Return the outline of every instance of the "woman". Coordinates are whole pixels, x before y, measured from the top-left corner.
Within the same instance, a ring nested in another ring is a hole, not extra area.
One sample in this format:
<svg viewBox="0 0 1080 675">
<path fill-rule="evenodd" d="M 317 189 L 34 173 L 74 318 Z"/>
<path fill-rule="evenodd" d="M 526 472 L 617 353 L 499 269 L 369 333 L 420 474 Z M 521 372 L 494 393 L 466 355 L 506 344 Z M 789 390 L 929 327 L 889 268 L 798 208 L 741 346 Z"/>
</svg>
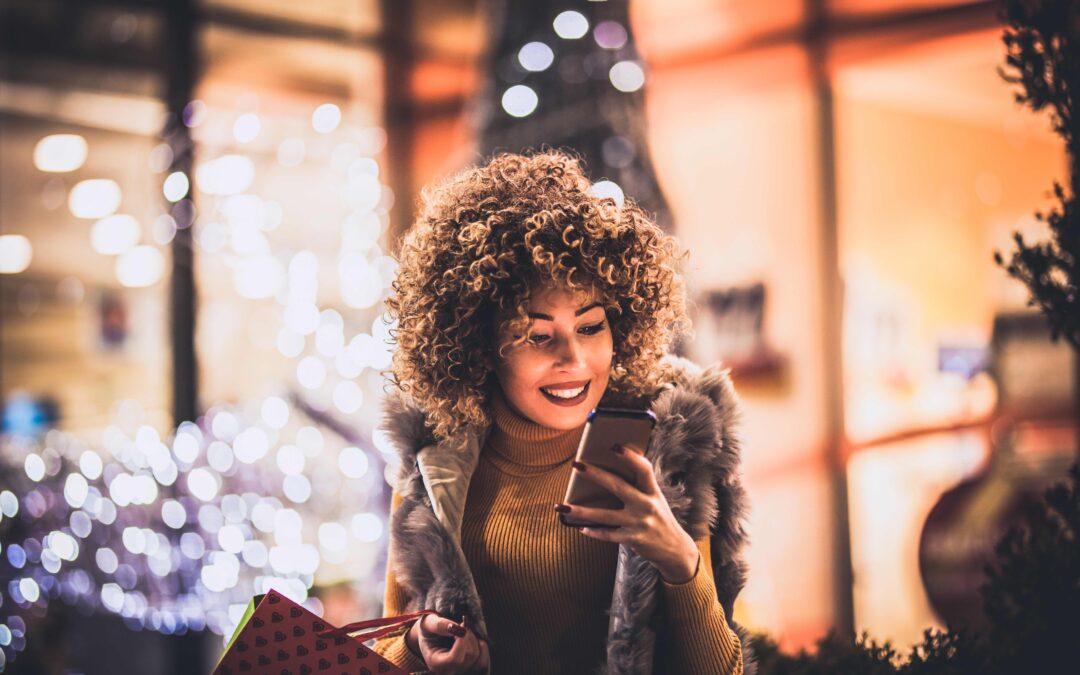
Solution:
<svg viewBox="0 0 1080 675">
<path fill-rule="evenodd" d="M 393 498 L 385 614 L 435 610 L 400 634 L 377 641 L 375 649 L 407 670 L 443 673 L 750 673 L 753 666 L 742 629 L 731 621 L 732 604 L 746 577 L 742 560 L 744 495 L 737 476 L 736 401 L 725 373 L 665 356 L 673 340 L 688 328 L 674 244 L 636 205 L 595 197 L 576 159 L 560 152 L 544 152 L 527 156 L 504 154 L 425 193 L 422 213 L 404 240 L 389 310 L 398 322 L 393 374 L 397 389 L 388 396 L 386 426 L 403 459 Z M 635 478 L 632 484 L 605 470 L 572 461 L 589 412 L 599 404 L 651 408 L 658 420 L 645 456 L 633 449 L 613 448 Z M 624 509 L 591 509 L 560 504 L 572 471 L 607 488 L 623 500 Z M 560 524 L 559 512 L 615 527 L 575 529 Z"/>
</svg>

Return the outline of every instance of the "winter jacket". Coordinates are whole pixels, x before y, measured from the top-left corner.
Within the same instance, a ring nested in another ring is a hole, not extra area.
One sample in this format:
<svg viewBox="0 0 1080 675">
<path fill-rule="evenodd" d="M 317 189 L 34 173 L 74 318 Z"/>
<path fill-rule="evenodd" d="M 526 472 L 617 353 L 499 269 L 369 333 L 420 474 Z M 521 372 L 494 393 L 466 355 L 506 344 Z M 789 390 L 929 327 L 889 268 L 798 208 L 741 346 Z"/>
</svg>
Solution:
<svg viewBox="0 0 1080 675">
<path fill-rule="evenodd" d="M 658 419 L 645 454 L 653 465 L 657 480 L 678 522 L 695 540 L 711 534 L 711 564 L 718 597 L 729 623 L 741 640 L 745 674 L 757 672 L 746 631 L 732 620 L 733 605 L 748 576 L 741 552 L 747 538 L 743 523 L 748 503 L 738 474 L 740 450 L 736 429 L 739 405 L 726 371 L 716 366 L 703 370 L 683 359 L 672 359 L 679 376 L 652 396 L 649 407 Z M 391 517 L 391 562 L 395 576 L 410 598 L 409 610 L 432 609 L 447 617 L 467 616 L 469 626 L 482 638 L 488 638 L 481 600 L 460 543 L 461 526 L 469 484 L 488 434 L 488 428 L 468 427 L 449 438 L 435 439 L 425 424 L 426 412 L 406 395 L 396 391 L 387 396 L 384 427 L 402 457 L 396 489 L 402 501 Z M 620 546 L 611 605 L 605 662 L 599 672 L 606 675 L 653 674 L 663 672 L 656 658 L 655 639 L 665 620 L 658 608 L 659 570 L 625 546 Z"/>
</svg>

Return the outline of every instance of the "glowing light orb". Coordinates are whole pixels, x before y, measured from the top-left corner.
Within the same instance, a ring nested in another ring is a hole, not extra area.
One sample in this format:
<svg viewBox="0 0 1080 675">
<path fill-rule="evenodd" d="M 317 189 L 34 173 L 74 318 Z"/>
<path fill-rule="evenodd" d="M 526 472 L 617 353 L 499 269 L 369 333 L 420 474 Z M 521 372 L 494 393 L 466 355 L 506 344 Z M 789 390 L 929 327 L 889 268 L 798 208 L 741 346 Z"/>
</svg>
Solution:
<svg viewBox="0 0 1080 675">
<path fill-rule="evenodd" d="M 609 78 L 613 86 L 620 91 L 625 92 L 631 92 L 636 91 L 644 85 L 645 77 L 644 71 L 638 63 L 631 61 L 622 61 L 613 65 L 609 72 Z"/>
<path fill-rule="evenodd" d="M 545 70 L 550 67 L 554 60 L 554 53 L 548 45 L 542 42 L 534 41 L 526 44 L 520 49 L 517 56 L 520 64 L 525 70 L 533 72 L 540 72 Z"/>
<path fill-rule="evenodd" d="M 88 145 L 84 137 L 74 134 L 54 134 L 42 138 L 35 146 L 33 154 L 34 166 L 41 171 L 51 173 L 61 173 L 74 171 L 79 168 L 85 163 L 88 153 Z"/>
<path fill-rule="evenodd" d="M 119 186 L 115 181 L 108 179 L 89 179 L 77 183 L 70 192 L 68 198 L 69 211 L 78 218 L 93 219 L 103 218 L 113 213 L 118 209 L 121 202 L 121 191 Z"/>
<path fill-rule="evenodd" d="M 27 269 L 32 261 L 33 253 L 32 246 L 27 237 L 22 235 L 11 234 L 7 235 L 0 235 L 0 274 L 17 274 Z"/>
<path fill-rule="evenodd" d="M 553 24 L 554 29 L 557 35 L 564 39 L 579 39 L 587 33 L 589 28 L 589 24 L 587 18 L 582 14 L 576 11 L 569 10 L 561 13 L 554 19 Z"/>
<path fill-rule="evenodd" d="M 538 96 L 532 88 L 526 85 L 514 85 L 507 89 L 504 93 L 501 99 L 501 103 L 504 110 L 511 116 L 521 118 L 529 115 L 536 109 L 539 101 Z"/>
</svg>

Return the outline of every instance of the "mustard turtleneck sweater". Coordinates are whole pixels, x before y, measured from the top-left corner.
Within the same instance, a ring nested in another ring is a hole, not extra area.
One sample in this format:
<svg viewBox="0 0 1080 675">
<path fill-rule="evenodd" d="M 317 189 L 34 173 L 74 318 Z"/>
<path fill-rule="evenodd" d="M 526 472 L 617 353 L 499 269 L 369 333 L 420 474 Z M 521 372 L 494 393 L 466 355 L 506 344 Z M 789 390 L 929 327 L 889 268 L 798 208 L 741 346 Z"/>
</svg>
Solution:
<svg viewBox="0 0 1080 675">
<path fill-rule="evenodd" d="M 493 401 L 493 427 L 469 486 L 462 526 L 462 548 L 476 582 L 490 636 L 492 674 L 592 673 L 604 656 L 618 549 L 616 544 L 598 541 L 560 523 L 552 507 L 564 498 L 573 458 L 584 427 L 569 431 L 548 429 L 518 415 L 497 395 Z M 669 663 L 668 672 L 688 675 L 741 673 L 743 664 L 739 638 L 728 626 L 712 577 L 708 537 L 697 541 L 701 558 L 695 576 L 683 584 L 670 584 L 661 579 L 662 603 L 667 614 L 667 630 L 658 636 L 658 653 Z M 427 672 L 423 659 L 408 648 L 403 632 L 377 641 L 373 649 L 409 672 Z M 388 564 L 384 616 L 406 613 L 407 597 Z M 402 501 L 395 492 L 391 509 Z"/>
</svg>

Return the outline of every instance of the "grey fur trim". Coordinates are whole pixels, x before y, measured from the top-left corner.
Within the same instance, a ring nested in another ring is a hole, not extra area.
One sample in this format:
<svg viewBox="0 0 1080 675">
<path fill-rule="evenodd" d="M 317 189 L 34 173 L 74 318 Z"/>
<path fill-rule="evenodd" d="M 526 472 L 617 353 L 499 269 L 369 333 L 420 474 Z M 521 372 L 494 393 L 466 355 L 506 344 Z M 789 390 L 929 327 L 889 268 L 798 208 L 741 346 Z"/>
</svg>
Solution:
<svg viewBox="0 0 1080 675">
<path fill-rule="evenodd" d="M 391 517 L 391 559 L 396 577 L 410 598 L 409 611 L 432 608 L 442 616 L 458 620 L 464 616 L 477 635 L 490 642 L 475 582 L 461 548 L 436 517 L 419 469 L 417 455 L 434 441 L 424 424 L 425 415 L 413 402 L 399 392 L 391 392 L 386 398 L 384 427 L 401 455 L 397 489 L 402 501 Z"/>
<path fill-rule="evenodd" d="M 381 426 L 385 430 L 401 457 L 399 481 L 416 467 L 416 458 L 419 451 L 435 441 L 430 429 L 426 425 L 426 415 L 420 407 L 410 396 L 399 390 L 392 390 L 386 395 L 383 406 L 383 422 Z"/>
<path fill-rule="evenodd" d="M 646 455 L 653 464 L 658 483 L 680 525 L 695 539 L 712 534 L 711 558 L 717 594 L 730 626 L 741 636 L 744 630 L 731 619 L 735 597 L 745 584 L 746 570 L 739 553 L 747 538 L 744 526 L 746 496 L 737 473 L 740 457 L 735 427 L 739 417 L 738 403 L 726 371 L 715 367 L 702 371 L 688 362 L 673 360 L 683 373 L 679 385 L 658 394 L 651 407 L 658 420 Z M 625 547 L 621 547 L 610 618 L 607 662 L 599 671 L 605 675 L 651 673 L 655 667 L 651 660 L 656 637 L 652 621 L 657 602 L 659 571 Z M 756 671 L 748 641 L 741 639 L 744 659 L 744 673 L 751 675 Z"/>
<path fill-rule="evenodd" d="M 657 588 L 659 575 L 655 567 L 636 553 L 624 546 L 620 546 L 609 621 L 609 630 L 605 662 L 598 671 L 601 675 L 613 675 L 617 673 L 653 673 L 656 633 L 650 624 L 655 612 L 658 596 Z"/>
</svg>

